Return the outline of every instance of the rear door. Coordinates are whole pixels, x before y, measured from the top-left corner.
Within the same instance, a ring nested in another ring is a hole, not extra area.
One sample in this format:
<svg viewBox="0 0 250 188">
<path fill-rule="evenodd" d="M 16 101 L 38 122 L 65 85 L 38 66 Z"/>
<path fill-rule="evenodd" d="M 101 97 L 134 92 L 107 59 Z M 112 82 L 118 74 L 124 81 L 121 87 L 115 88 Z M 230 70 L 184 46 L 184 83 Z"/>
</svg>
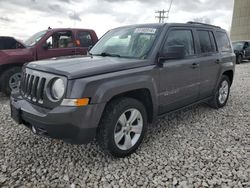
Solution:
<svg viewBox="0 0 250 188">
<path fill-rule="evenodd" d="M 220 63 L 221 61 L 217 46 L 216 45 L 215 38 L 214 34 L 212 30 L 200 29 L 196 29 L 196 33 L 198 40 L 197 40 L 199 48 L 199 52 L 200 72 L 200 99 L 203 99 L 208 97 L 212 95 L 214 87 L 218 78 L 218 76 L 220 69 Z"/>
<path fill-rule="evenodd" d="M 171 28 L 164 43 L 163 52 L 167 52 L 167 49 L 172 46 L 180 45 L 184 45 L 186 53 L 185 58 L 178 60 L 166 60 L 160 69 L 160 94 L 159 98 L 160 102 L 160 107 L 159 111 L 161 115 L 162 114 L 174 110 L 192 103 L 198 100 L 199 90 L 199 63 L 197 60 L 194 41 L 193 30 L 189 28 L 181 27 Z"/>
<path fill-rule="evenodd" d="M 39 50 L 37 55 L 38 59 L 44 59 L 56 57 L 67 56 L 76 55 L 76 47 L 74 41 L 74 36 L 71 30 L 63 30 L 62 31 L 58 31 L 53 33 L 52 35 L 48 36 L 47 37 L 46 41 L 40 46 L 40 50 Z"/>
</svg>

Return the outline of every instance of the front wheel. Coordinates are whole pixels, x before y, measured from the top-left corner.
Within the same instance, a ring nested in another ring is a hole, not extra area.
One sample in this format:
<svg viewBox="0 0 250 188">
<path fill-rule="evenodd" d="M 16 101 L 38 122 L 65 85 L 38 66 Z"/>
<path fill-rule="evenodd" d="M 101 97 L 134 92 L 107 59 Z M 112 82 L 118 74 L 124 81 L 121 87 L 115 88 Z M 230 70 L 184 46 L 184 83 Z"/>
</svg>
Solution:
<svg viewBox="0 0 250 188">
<path fill-rule="evenodd" d="M 229 76 L 223 75 L 220 82 L 215 94 L 211 102 L 210 101 L 210 105 L 214 108 L 218 109 L 224 107 L 226 104 L 228 100 L 230 92 L 230 89 L 231 83 L 228 77 Z"/>
<path fill-rule="evenodd" d="M 20 67 L 14 67 L 9 69 L 8 69 L 4 72 L 3 73 L 0 79 L 0 85 L 1 89 L 6 95 L 10 95 L 12 90 L 18 90 L 19 88 L 19 84 L 21 80 L 22 75 L 21 70 L 22 72 L 22 68 Z"/>
<path fill-rule="evenodd" d="M 108 105 L 104 113 L 100 123 L 99 128 L 97 135 L 97 141 L 102 149 L 107 153 L 112 155 L 116 157 L 125 157 L 131 154 L 138 148 L 142 141 L 147 129 L 147 114 L 144 105 L 139 101 L 135 99 L 129 98 L 121 98 L 113 101 Z"/>
<path fill-rule="evenodd" d="M 12 90 L 18 90 L 19 88 L 19 82 L 20 84 L 22 74 L 21 73 L 21 67 L 14 67 L 9 69 L 8 69 L 4 72 L 3 73 L 0 79 L 0 85 L 1 89 L 6 95 L 10 95 Z"/>
</svg>

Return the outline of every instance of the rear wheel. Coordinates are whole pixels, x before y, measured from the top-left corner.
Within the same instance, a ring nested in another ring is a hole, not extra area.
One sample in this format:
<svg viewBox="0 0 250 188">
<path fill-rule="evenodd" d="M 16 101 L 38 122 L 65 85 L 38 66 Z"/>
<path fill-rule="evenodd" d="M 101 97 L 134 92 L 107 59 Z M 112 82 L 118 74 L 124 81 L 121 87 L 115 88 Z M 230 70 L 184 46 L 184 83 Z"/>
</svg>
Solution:
<svg viewBox="0 0 250 188">
<path fill-rule="evenodd" d="M 104 113 L 100 123 L 99 128 L 97 135 L 97 140 L 101 148 L 107 153 L 112 155 L 116 157 L 123 157 L 127 156 L 131 154 L 138 148 L 142 141 L 147 129 L 147 114 L 145 108 L 143 104 L 137 100 L 130 98 L 121 98 L 113 101 L 108 105 Z"/>
<path fill-rule="evenodd" d="M 239 55 L 236 60 L 237 65 L 238 64 L 241 64 L 243 59 L 242 56 L 243 55 Z"/>
<path fill-rule="evenodd" d="M 7 95 L 10 95 L 12 90 L 18 90 L 19 88 L 19 84 L 21 80 L 21 67 L 14 67 L 9 69 L 8 69 L 4 72 L 3 73 L 0 79 L 0 87 L 3 92 Z"/>
<path fill-rule="evenodd" d="M 211 102 L 210 101 L 210 105 L 214 108 L 218 109 L 224 107 L 226 104 L 228 100 L 230 92 L 230 89 L 231 83 L 228 77 L 229 76 L 223 75 L 220 82 L 215 94 Z"/>
</svg>

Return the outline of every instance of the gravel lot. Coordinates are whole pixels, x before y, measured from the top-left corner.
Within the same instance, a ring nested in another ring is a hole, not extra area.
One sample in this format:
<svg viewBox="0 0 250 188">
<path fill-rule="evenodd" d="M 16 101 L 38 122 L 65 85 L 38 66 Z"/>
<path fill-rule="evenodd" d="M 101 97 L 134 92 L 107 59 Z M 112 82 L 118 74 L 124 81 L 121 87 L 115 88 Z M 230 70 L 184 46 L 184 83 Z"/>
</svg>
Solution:
<svg viewBox="0 0 250 188">
<path fill-rule="evenodd" d="M 232 88 L 229 103 L 225 108 L 218 110 L 211 109 L 205 105 L 196 106 L 160 119 L 155 128 L 150 128 L 148 135 L 141 147 L 136 153 L 126 159 L 116 159 L 104 155 L 96 144 L 80 145 L 72 145 L 59 141 L 36 136 L 23 126 L 18 125 L 10 119 L 9 99 L 0 94 L 0 166 L 0 187 L 106 187 L 184 187 L 250 187 L 250 66 L 249 62 L 237 66 L 235 81 Z"/>
</svg>

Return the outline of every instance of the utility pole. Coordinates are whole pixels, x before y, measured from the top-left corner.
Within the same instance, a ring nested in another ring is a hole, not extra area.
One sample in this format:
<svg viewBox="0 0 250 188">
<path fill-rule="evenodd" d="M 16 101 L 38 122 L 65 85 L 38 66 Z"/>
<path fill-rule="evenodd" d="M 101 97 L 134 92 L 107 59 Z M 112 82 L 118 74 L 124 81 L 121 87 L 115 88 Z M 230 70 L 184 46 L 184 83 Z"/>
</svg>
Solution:
<svg viewBox="0 0 250 188">
<path fill-rule="evenodd" d="M 164 15 L 166 14 L 165 13 L 169 12 L 167 11 L 164 10 L 164 9 L 161 11 L 156 11 L 155 13 L 159 14 L 160 15 L 155 17 L 159 19 L 159 23 L 164 23 L 164 19 L 169 17 Z"/>
<path fill-rule="evenodd" d="M 169 18 L 169 14 L 172 6 L 173 0 L 171 0 L 170 3 L 169 9 L 167 11 L 163 9 L 161 12 L 161 10 L 154 12 L 159 15 L 155 17 L 158 19 L 159 19 L 159 23 L 164 23 L 164 19 L 166 18 L 167 20 Z"/>
</svg>

